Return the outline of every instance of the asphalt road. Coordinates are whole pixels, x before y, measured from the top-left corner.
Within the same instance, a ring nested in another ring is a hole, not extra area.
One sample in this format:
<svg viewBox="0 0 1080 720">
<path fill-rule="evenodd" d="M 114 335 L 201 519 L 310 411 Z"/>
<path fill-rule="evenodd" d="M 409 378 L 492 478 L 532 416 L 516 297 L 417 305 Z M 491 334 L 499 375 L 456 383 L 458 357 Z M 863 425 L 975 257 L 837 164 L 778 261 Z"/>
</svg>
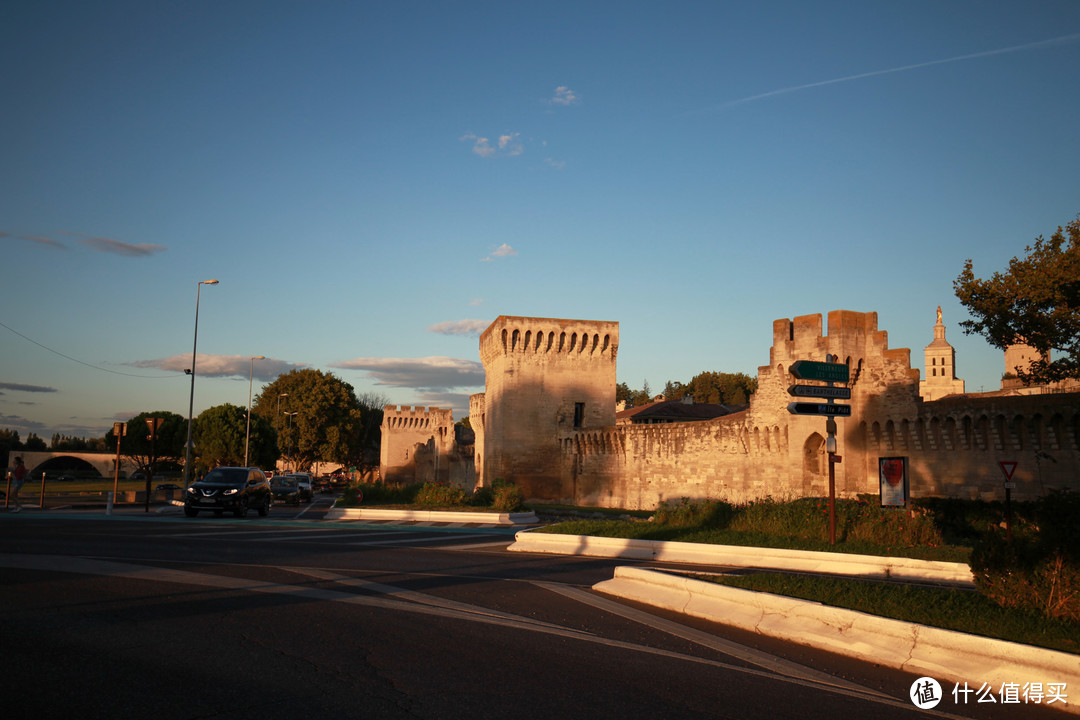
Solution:
<svg viewBox="0 0 1080 720">
<path fill-rule="evenodd" d="M 732 631 L 723 626 L 615 601 L 589 588 L 611 576 L 616 560 L 506 553 L 514 530 L 477 527 L 408 527 L 320 521 L 318 510 L 275 509 L 270 518 L 187 518 L 168 514 L 0 513 L 0 673 L 5 718 L 98 718 L 121 719 L 278 718 L 797 718 L 804 720 L 872 717 L 876 720 L 919 717 L 1060 718 L 1068 716 L 1035 706 L 943 702 L 935 712 L 918 711 L 907 698 L 914 676 Z"/>
</svg>

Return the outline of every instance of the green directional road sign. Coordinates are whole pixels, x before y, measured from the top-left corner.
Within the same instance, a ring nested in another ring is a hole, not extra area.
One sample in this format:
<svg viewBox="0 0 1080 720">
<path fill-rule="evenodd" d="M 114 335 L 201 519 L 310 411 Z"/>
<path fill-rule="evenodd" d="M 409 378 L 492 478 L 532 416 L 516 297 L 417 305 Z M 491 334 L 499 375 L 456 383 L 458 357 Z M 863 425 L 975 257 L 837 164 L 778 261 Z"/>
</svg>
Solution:
<svg viewBox="0 0 1080 720">
<path fill-rule="evenodd" d="M 802 402 L 794 402 L 788 404 L 787 408 L 789 413 L 797 415 L 820 415 L 834 417 L 850 417 L 852 413 L 851 405 L 824 403 Z"/>
<path fill-rule="evenodd" d="M 787 392 L 794 397 L 803 397 L 824 398 L 846 400 L 851 399 L 851 389 L 846 387 L 820 386 L 798 385 L 790 385 Z"/>
<path fill-rule="evenodd" d="M 802 360 L 798 360 L 791 365 L 789 370 L 796 379 L 805 380 L 812 380 L 830 382 L 840 382 L 845 383 L 849 381 L 849 367 L 845 364 Z"/>
</svg>

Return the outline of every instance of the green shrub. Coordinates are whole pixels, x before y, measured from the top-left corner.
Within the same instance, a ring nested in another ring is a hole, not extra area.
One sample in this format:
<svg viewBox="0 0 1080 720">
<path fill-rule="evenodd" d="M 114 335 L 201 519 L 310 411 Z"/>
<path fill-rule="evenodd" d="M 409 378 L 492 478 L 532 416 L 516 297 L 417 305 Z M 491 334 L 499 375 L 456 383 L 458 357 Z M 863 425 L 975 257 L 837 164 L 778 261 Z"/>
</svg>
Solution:
<svg viewBox="0 0 1080 720">
<path fill-rule="evenodd" d="M 653 517 L 654 523 L 678 527 L 726 527 L 734 515 L 734 507 L 728 503 L 718 500 L 698 500 L 692 501 L 686 497 L 676 501 L 664 501 L 658 507 Z"/>
<path fill-rule="evenodd" d="M 770 498 L 763 498 L 739 506 L 729 525 L 730 530 L 758 533 L 775 536 L 827 541 L 829 537 L 827 500 L 820 498 L 801 498 L 785 502 Z"/>
<path fill-rule="evenodd" d="M 483 486 L 475 489 L 469 501 L 470 505 L 478 507 L 489 507 L 493 505 L 494 501 L 494 493 L 491 487 Z"/>
<path fill-rule="evenodd" d="M 429 506 L 461 506 L 466 505 L 467 496 L 463 488 L 458 486 L 444 483 L 426 482 L 415 495 L 414 503 Z"/>
<path fill-rule="evenodd" d="M 1080 495 L 1071 491 L 1055 492 L 1031 504 L 1033 522 L 1013 522 L 1011 541 L 1001 528 L 993 528 L 983 536 L 972 551 L 971 566 L 977 587 L 984 594 L 1003 606 L 1030 610 L 1049 617 L 1080 621 L 1080 532 L 1076 525 L 1080 512 Z"/>
<path fill-rule="evenodd" d="M 349 498 L 350 489 L 355 493 L 354 487 L 363 494 L 361 503 L 371 505 L 400 504 L 412 504 L 421 486 L 417 484 L 407 485 L 390 485 L 379 482 L 361 484 L 353 486 L 346 490 L 345 497 Z"/>
<path fill-rule="evenodd" d="M 936 528 L 932 514 L 917 508 L 911 509 L 884 507 L 872 502 L 847 500 L 837 503 L 838 527 L 842 518 L 843 536 L 845 540 L 868 542 L 887 547 L 911 547 L 918 546 L 939 547 L 945 544 L 942 533 Z"/>
<path fill-rule="evenodd" d="M 520 489 L 511 484 L 505 483 L 493 488 L 493 499 L 491 503 L 492 507 L 502 512 L 516 512 L 524 509 L 524 497 Z"/>
</svg>

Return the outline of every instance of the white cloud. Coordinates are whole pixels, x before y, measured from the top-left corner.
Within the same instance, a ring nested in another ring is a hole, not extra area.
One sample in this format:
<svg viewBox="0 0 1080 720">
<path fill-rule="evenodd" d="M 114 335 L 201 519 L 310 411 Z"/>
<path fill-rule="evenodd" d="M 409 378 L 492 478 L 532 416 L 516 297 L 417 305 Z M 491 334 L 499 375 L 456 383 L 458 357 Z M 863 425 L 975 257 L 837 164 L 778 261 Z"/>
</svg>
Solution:
<svg viewBox="0 0 1080 720">
<path fill-rule="evenodd" d="M 427 328 L 428 331 L 446 335 L 461 335 L 478 336 L 483 333 L 492 322 L 488 320 L 470 319 L 455 321 L 447 321 L 435 324 Z"/>
<path fill-rule="evenodd" d="M 198 354 L 196 360 L 196 374 L 201 377 L 237 377 L 248 379 L 250 374 L 253 379 L 265 382 L 273 381 L 280 375 L 305 366 L 271 358 L 257 359 L 252 363 L 251 356 Z M 191 355 L 181 354 L 162 359 L 139 361 L 130 364 L 136 367 L 149 367 L 172 371 L 184 372 L 191 367 Z"/>
<path fill-rule="evenodd" d="M 444 392 L 454 388 L 480 387 L 484 385 L 484 367 L 478 362 L 442 356 L 432 356 L 423 358 L 357 358 L 332 365 L 337 368 L 353 370 L 365 370 L 380 385 L 411 388 L 431 392 Z"/>
<path fill-rule="evenodd" d="M 524 145 L 520 138 L 520 132 L 511 132 L 500 135 L 494 143 L 488 138 L 469 133 L 462 136 L 460 141 L 469 141 L 473 143 L 472 151 L 481 157 L 488 158 L 497 156 L 512 157 L 524 154 Z"/>
<path fill-rule="evenodd" d="M 566 86 L 560 86 L 555 89 L 555 94 L 549 101 L 550 104 L 568 106 L 580 103 L 578 95 L 572 90 Z"/>
<path fill-rule="evenodd" d="M 520 133 L 514 133 L 506 134 L 499 137 L 498 145 L 500 153 L 512 156 L 521 155 L 524 151 L 524 147 L 519 140 Z"/>
<path fill-rule="evenodd" d="M 481 260 L 485 262 L 489 262 L 498 257 L 504 257 L 518 255 L 517 251 L 507 244 L 503 243 L 488 256 Z"/>
<path fill-rule="evenodd" d="M 478 136 L 474 134 L 466 134 L 460 139 L 463 141 L 473 141 L 473 146 L 472 151 L 476 154 L 482 157 L 490 157 L 496 154 L 496 148 L 492 147 L 488 138 Z"/>
<path fill-rule="evenodd" d="M 551 158 L 546 158 L 544 161 L 548 166 L 558 170 L 561 170 L 565 168 L 566 162 L 561 160 L 555 160 Z"/>
</svg>

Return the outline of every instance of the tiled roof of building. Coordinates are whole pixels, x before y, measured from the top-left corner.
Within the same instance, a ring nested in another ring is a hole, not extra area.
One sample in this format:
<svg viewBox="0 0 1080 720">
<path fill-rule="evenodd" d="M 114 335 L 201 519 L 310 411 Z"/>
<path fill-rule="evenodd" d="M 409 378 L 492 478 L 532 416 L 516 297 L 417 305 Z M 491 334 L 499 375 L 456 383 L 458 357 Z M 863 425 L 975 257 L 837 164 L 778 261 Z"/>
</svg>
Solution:
<svg viewBox="0 0 1080 720">
<path fill-rule="evenodd" d="M 616 413 L 616 421 L 631 422 L 684 422 L 709 420 L 743 410 L 748 406 L 732 406 L 721 404 L 693 403 L 685 403 L 680 400 L 654 402 L 626 409 Z"/>
</svg>

